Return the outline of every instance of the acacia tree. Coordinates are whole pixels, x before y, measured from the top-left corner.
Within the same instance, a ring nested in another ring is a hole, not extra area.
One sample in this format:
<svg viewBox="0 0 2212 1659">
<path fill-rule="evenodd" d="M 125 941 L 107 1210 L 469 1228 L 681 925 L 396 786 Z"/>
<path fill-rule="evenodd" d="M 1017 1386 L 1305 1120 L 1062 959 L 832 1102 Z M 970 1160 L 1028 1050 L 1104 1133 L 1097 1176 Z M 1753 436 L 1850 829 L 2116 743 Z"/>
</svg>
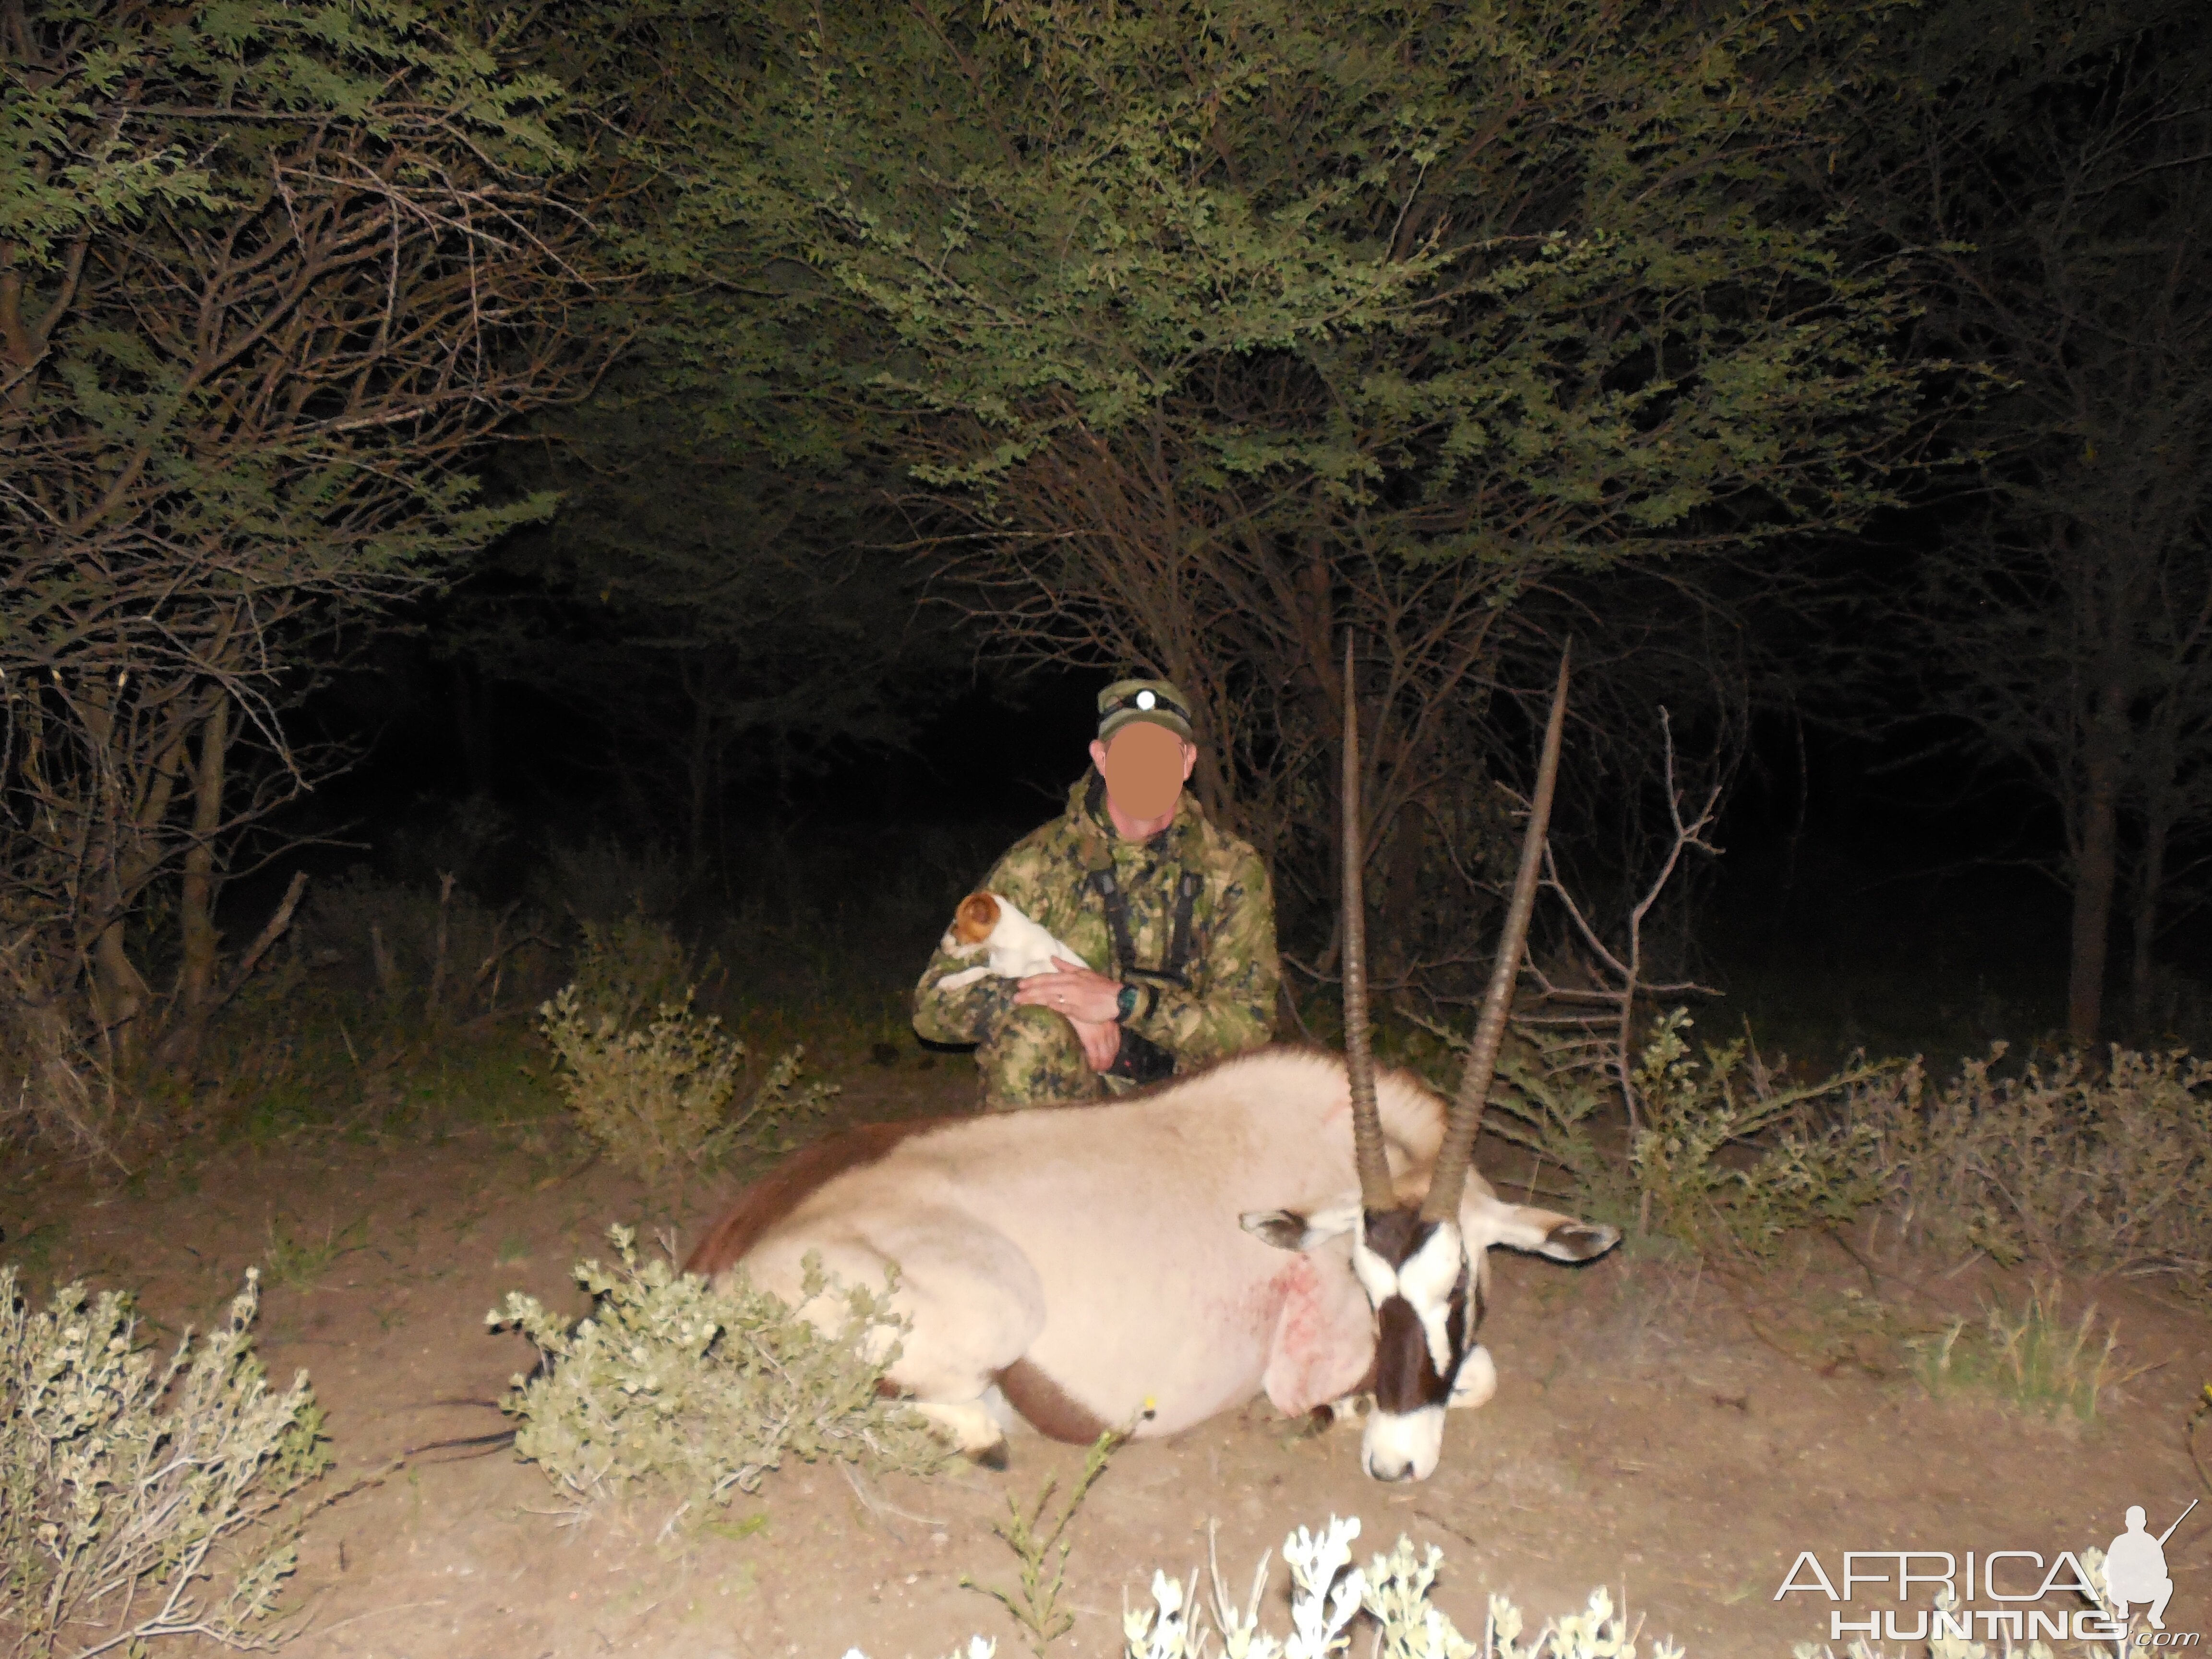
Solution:
<svg viewBox="0 0 2212 1659">
<path fill-rule="evenodd" d="M 222 994 L 214 903 L 244 830 L 313 781 L 319 760 L 289 738 L 283 709 L 345 649 L 349 626 L 549 503 L 481 504 L 461 460 L 501 418 L 569 389 L 588 364 L 570 327 L 577 222 L 557 210 L 552 182 L 568 160 L 543 118 L 558 88 L 500 68 L 501 38 L 448 29 L 402 3 L 167 8 L 127 0 L 0 3 L 0 659 L 7 715 L 0 760 L 0 964 L 14 1012 L 8 1043 L 48 1122 L 88 1123 L 88 1079 L 164 1044 L 180 1060 Z"/>
<path fill-rule="evenodd" d="M 1386 892 L 1432 888 L 1499 806 L 1474 778 L 1518 652 L 1536 658 L 1528 595 L 1628 559 L 1743 550 L 1790 526 L 1849 524 L 1884 495 L 1878 471 L 1905 427 L 1915 376 L 1884 350 L 1899 312 L 1877 272 L 1845 270 L 1820 233 L 1765 210 L 1793 150 L 1826 143 L 1821 88 L 1766 86 L 1756 68 L 1785 9 L 1552 3 L 1512 13 L 1449 3 L 1098 6 L 1019 0 L 984 12 L 923 0 L 900 9 L 755 17 L 758 53 L 717 78 L 693 125 L 695 190 L 767 245 L 791 249 L 892 331 L 878 394 L 908 416 L 897 444 L 930 501 L 967 517 L 948 565 L 983 620 L 1018 648 L 1071 661 L 1138 664 L 1187 684 L 1218 741 L 1198 783 L 1207 805 L 1276 855 L 1279 878 L 1323 891 L 1342 635 L 1362 640 L 1360 693 L 1378 732 L 1364 796 Z"/>
<path fill-rule="evenodd" d="M 2042 0 L 2021 9 L 1953 0 L 1907 33 L 1869 112 L 1883 170 L 1853 185 L 1866 210 L 1893 237 L 1933 246 L 1928 325 L 1943 346 L 1990 363 L 2003 382 L 1966 434 L 1983 456 L 1977 499 L 1956 514 L 1898 623 L 1929 708 L 1970 750 L 2026 777 L 2058 810 L 2065 852 L 2056 870 L 2072 896 L 2067 1024 L 2084 1042 L 2099 1035 L 2116 905 L 2127 894 L 2136 1016 L 2148 1015 L 2154 942 L 2188 907 L 2179 848 L 2212 825 L 2212 70 L 2197 46 L 2197 9 L 2154 0 Z"/>
</svg>

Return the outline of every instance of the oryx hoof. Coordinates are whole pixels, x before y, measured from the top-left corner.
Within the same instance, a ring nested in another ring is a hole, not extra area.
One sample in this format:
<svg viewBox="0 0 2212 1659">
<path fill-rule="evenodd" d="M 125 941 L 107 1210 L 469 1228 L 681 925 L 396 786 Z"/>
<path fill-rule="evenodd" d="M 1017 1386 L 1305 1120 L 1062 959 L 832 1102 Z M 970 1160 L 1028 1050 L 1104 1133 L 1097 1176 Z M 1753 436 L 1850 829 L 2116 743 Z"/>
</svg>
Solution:
<svg viewBox="0 0 2212 1659">
<path fill-rule="evenodd" d="M 1357 1421 L 1364 1413 L 1369 1396 L 1354 1395 L 1315 1407 L 1295 1420 L 1288 1438 L 1293 1442 L 1322 1437 L 1342 1423 Z"/>
<path fill-rule="evenodd" d="M 913 1408 L 951 1443 L 953 1449 L 982 1467 L 1001 1471 L 1008 1466 L 1006 1431 L 981 1401 L 961 1402 L 915 1401 Z"/>
</svg>

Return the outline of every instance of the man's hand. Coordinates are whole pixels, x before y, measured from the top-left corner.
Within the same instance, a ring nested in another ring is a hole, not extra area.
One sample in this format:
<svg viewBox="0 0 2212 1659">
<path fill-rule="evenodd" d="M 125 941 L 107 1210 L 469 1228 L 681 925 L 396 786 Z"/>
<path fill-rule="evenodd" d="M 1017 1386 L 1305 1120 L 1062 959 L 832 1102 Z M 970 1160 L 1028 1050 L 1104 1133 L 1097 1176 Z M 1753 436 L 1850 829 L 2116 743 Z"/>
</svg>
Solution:
<svg viewBox="0 0 2212 1659">
<path fill-rule="evenodd" d="M 1094 1072 L 1104 1073 L 1111 1066 L 1119 1050 L 1121 1030 L 1116 1020 L 1121 983 L 1080 964 L 1054 957 L 1056 970 L 1031 975 L 1019 981 L 1013 1000 L 1017 1005 L 1047 1006 L 1067 1018 L 1084 1048 L 1087 1062 Z"/>
<path fill-rule="evenodd" d="M 1070 1023 L 1082 1045 L 1087 1064 L 1094 1073 L 1105 1073 L 1112 1067 L 1118 1055 L 1123 1028 L 1116 1023 L 1102 1024 L 1072 1019 Z"/>
<path fill-rule="evenodd" d="M 1048 1006 L 1076 1023 L 1111 1024 L 1115 1020 L 1121 983 L 1081 964 L 1054 957 L 1056 970 L 1036 974 L 1019 981 L 1013 1000 L 1018 1005 Z"/>
</svg>

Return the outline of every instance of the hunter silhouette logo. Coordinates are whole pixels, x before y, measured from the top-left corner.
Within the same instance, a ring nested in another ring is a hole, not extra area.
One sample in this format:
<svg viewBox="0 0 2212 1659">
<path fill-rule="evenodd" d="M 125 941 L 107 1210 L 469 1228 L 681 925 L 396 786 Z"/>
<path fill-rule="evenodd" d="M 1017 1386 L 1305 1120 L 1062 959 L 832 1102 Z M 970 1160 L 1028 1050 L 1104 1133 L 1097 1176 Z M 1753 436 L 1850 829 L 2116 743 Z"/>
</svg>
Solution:
<svg viewBox="0 0 2212 1659">
<path fill-rule="evenodd" d="M 2112 1540 L 2106 1553 L 2106 1578 L 2115 1618 L 2124 1622 L 2131 1607 L 2148 1605 L 2148 1622 L 2154 1632 L 2165 1630 L 2162 1615 L 2173 1590 L 2163 1553 L 2164 1545 L 2199 1501 L 2193 1501 L 2166 1531 L 2153 1538 L 2146 1530 L 2146 1510 L 2140 1505 L 2130 1506 L 2125 1512 L 2126 1531 Z"/>
</svg>

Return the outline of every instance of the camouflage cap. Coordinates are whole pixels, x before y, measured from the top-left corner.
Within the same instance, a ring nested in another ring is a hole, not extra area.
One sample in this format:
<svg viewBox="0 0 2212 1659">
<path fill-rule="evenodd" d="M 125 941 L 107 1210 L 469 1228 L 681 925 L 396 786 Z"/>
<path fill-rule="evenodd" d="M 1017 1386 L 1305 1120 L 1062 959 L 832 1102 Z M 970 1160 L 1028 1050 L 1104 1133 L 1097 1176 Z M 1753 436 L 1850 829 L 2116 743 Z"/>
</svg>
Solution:
<svg viewBox="0 0 2212 1659">
<path fill-rule="evenodd" d="M 1109 740 L 1113 733 L 1132 722 L 1143 721 L 1164 726 L 1188 743 L 1195 741 L 1190 716 L 1191 702 L 1181 690 L 1167 680 L 1133 678 L 1115 682 L 1100 693 L 1097 702 L 1100 716 L 1097 735 L 1101 741 Z"/>
</svg>

